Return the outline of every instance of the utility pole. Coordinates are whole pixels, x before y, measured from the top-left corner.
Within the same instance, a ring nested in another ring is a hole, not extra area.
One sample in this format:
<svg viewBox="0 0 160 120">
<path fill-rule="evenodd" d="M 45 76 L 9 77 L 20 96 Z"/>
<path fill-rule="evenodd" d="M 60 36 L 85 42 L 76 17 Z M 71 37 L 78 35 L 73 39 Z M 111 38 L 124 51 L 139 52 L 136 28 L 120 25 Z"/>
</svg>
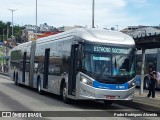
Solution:
<svg viewBox="0 0 160 120">
<path fill-rule="evenodd" d="M 17 10 L 18 9 L 7 9 L 10 10 L 12 13 L 12 40 L 13 38 L 13 12 Z"/>
<path fill-rule="evenodd" d="M 9 32 L 9 22 L 7 22 L 7 38 L 8 40 Z"/>
<path fill-rule="evenodd" d="M 4 33 L 5 27 L 3 30 L 3 43 L 4 41 Z"/>
<path fill-rule="evenodd" d="M 144 79 L 144 74 L 145 60 L 145 49 L 142 49 L 142 58 L 141 71 L 141 81 L 140 90 L 139 94 L 142 95 L 143 93 Z"/>
<path fill-rule="evenodd" d="M 94 0 L 93 0 L 92 5 L 92 28 L 94 28 L 94 8 L 95 4 L 94 6 Z"/>
<path fill-rule="evenodd" d="M 5 28 L 3 28 L 3 56 L 2 67 L 1 71 L 4 72 L 4 61 L 5 53 L 4 55 L 5 50 L 4 45 L 4 32 Z"/>
</svg>

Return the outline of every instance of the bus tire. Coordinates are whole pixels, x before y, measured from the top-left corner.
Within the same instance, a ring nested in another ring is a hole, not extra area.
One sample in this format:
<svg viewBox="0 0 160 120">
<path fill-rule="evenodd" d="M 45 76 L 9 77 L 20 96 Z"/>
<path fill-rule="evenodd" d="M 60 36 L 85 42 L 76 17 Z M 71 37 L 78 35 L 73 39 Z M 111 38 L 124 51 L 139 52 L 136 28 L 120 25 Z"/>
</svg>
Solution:
<svg viewBox="0 0 160 120">
<path fill-rule="evenodd" d="M 115 101 L 109 100 L 104 100 L 104 104 L 108 106 L 111 106 L 114 102 Z"/>
<path fill-rule="evenodd" d="M 15 78 L 15 85 L 17 85 L 17 80 Z"/>
<path fill-rule="evenodd" d="M 145 77 L 144 80 L 144 89 L 149 89 L 149 82 L 150 82 L 148 77 Z"/>
<path fill-rule="evenodd" d="M 44 94 L 43 93 L 43 91 L 41 89 L 41 82 L 40 77 L 37 82 L 37 90 L 40 95 Z"/>
<path fill-rule="evenodd" d="M 15 71 L 13 74 L 13 79 L 11 80 L 15 81 Z"/>
<path fill-rule="evenodd" d="M 19 85 L 18 78 L 18 73 L 16 73 L 15 78 L 15 85 Z"/>
<path fill-rule="evenodd" d="M 65 82 L 63 85 L 62 92 L 62 98 L 64 103 L 68 104 L 72 101 L 67 97 L 67 90 Z"/>
</svg>

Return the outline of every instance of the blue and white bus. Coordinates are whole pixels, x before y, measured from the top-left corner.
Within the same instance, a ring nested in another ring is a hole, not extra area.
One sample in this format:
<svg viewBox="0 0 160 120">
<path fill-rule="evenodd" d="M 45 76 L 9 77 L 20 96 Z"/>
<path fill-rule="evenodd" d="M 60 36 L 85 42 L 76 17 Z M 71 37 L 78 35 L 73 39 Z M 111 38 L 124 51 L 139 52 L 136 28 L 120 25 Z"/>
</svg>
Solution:
<svg viewBox="0 0 160 120">
<path fill-rule="evenodd" d="M 150 80 L 148 73 L 149 75 L 149 66 L 153 66 L 155 67 L 157 72 L 160 72 L 160 49 L 158 48 L 154 48 L 156 49 L 147 49 L 145 52 L 145 63 L 144 67 L 145 65 L 144 70 L 144 86 L 142 86 L 146 89 L 150 88 L 149 87 L 149 83 L 150 81 L 149 78 Z M 136 86 L 139 87 L 140 87 L 141 83 L 141 72 L 142 56 L 142 51 L 140 50 L 138 50 L 136 54 L 136 72 L 137 74 L 135 79 L 136 81 Z M 160 89 L 160 83 L 158 80 L 156 83 L 156 88 L 159 89 Z"/>
<path fill-rule="evenodd" d="M 91 29 L 79 28 L 48 37 L 41 38 L 35 41 L 25 43 L 17 46 L 11 52 L 10 74 L 16 85 L 22 84 L 37 89 L 40 94 L 44 91 L 59 95 L 61 95 L 65 103 L 68 103 L 71 99 L 76 100 L 103 100 L 107 104 L 111 104 L 117 100 L 132 100 L 134 96 L 135 82 L 134 80 L 135 76 L 135 43 L 133 39 L 129 36 L 120 32 L 107 30 Z"/>
</svg>

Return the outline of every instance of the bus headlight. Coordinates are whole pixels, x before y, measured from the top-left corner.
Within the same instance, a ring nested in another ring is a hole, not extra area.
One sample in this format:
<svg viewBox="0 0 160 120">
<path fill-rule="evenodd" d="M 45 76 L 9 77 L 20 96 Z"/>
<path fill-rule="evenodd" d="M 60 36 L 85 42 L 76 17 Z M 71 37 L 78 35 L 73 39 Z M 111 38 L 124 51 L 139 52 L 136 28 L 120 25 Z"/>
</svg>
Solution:
<svg viewBox="0 0 160 120">
<path fill-rule="evenodd" d="M 132 81 L 131 86 L 135 86 L 135 82 L 133 82 Z"/>
<path fill-rule="evenodd" d="M 135 84 L 135 80 L 131 81 L 129 84 L 129 88 L 133 87 L 137 84 Z"/>
<path fill-rule="evenodd" d="M 85 84 L 91 86 L 93 86 L 93 81 L 92 81 L 86 77 L 82 76 L 81 75 L 80 81 Z"/>
</svg>

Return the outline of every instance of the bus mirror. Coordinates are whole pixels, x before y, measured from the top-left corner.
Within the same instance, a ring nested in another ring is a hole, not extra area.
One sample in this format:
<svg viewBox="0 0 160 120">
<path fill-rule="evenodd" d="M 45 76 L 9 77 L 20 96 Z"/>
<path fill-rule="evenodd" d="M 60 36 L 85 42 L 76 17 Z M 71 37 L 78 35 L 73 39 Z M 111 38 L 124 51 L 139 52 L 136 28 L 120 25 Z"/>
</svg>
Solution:
<svg viewBox="0 0 160 120">
<path fill-rule="evenodd" d="M 34 66 L 35 69 L 38 69 L 38 63 L 35 63 Z"/>
<path fill-rule="evenodd" d="M 35 63 L 34 66 L 34 71 L 38 71 L 38 63 Z"/>
</svg>

